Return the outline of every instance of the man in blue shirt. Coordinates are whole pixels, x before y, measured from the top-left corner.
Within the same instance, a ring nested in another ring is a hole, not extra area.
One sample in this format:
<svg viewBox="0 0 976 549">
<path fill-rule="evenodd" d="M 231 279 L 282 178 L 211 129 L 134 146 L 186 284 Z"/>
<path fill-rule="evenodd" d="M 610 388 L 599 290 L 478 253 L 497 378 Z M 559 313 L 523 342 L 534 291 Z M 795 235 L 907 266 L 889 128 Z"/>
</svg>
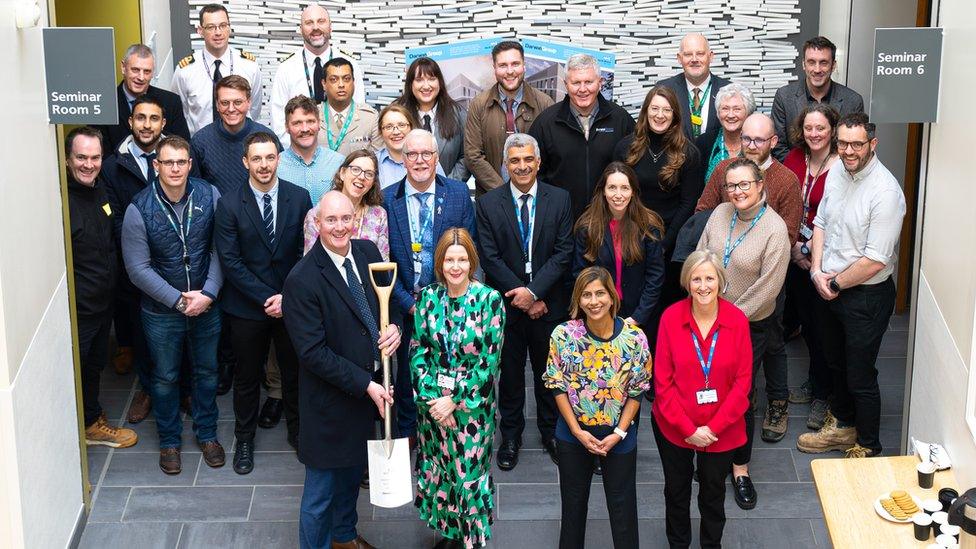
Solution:
<svg viewBox="0 0 976 549">
<path fill-rule="evenodd" d="M 313 205 L 317 204 L 321 196 L 333 188 L 333 178 L 344 160 L 344 156 L 339 153 L 318 145 L 318 133 L 320 129 L 320 120 L 319 111 L 313 100 L 306 96 L 300 95 L 290 99 L 285 106 L 286 130 L 290 138 L 290 146 L 281 154 L 278 172 L 280 177 L 309 191 Z"/>
</svg>

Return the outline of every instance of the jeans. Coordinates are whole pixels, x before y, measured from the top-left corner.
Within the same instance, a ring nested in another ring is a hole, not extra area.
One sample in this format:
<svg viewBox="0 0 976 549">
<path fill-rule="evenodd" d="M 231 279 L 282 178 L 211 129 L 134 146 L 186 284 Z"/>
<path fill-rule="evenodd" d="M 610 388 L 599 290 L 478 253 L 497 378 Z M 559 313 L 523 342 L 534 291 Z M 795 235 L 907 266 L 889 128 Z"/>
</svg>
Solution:
<svg viewBox="0 0 976 549">
<path fill-rule="evenodd" d="M 307 466 L 302 498 L 300 506 L 299 539 L 301 549 L 330 549 L 333 542 L 342 543 L 357 539 L 356 525 L 358 520 L 356 504 L 360 489 L 359 485 L 365 471 L 363 466 L 342 468 L 320 469 Z"/>
<path fill-rule="evenodd" d="M 836 299 L 822 303 L 818 310 L 823 330 L 824 348 L 826 359 L 834 380 L 833 394 L 830 401 L 832 413 L 842 425 L 857 427 L 857 444 L 877 453 L 881 453 L 880 430 L 881 400 L 877 377 L 876 362 L 883 336 L 888 327 L 895 300 L 895 286 L 890 277 L 883 282 L 873 285 L 861 285 L 843 290 Z"/>
<path fill-rule="evenodd" d="M 92 315 L 77 314 L 78 350 L 80 364 L 82 395 L 84 415 L 84 424 L 86 428 L 95 423 L 102 414 L 102 409 L 99 402 L 99 389 L 101 372 L 109 361 L 109 348 L 110 328 L 112 321 L 112 311 L 108 311 Z"/>
<path fill-rule="evenodd" d="M 193 429 L 199 444 L 217 439 L 216 431 L 218 412 L 216 402 L 217 368 L 217 351 L 221 330 L 221 311 L 215 303 L 210 310 L 195 317 L 188 317 L 178 312 L 156 313 L 142 309 L 142 320 L 149 351 L 154 364 L 152 375 L 152 389 L 153 409 L 157 422 L 160 448 L 180 448 L 181 442 L 182 424 L 179 415 L 179 394 L 180 372 L 185 343 L 189 353 L 192 372 L 192 407 Z"/>
</svg>

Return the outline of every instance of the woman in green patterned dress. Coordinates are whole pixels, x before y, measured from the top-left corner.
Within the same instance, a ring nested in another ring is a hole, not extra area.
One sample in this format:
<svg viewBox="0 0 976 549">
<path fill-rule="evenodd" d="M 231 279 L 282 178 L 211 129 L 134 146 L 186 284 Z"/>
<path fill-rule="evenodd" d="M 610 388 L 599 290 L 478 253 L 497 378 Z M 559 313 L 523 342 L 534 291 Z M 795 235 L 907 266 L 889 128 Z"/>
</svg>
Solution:
<svg viewBox="0 0 976 549">
<path fill-rule="evenodd" d="M 427 525 L 442 535 L 434 549 L 484 546 L 490 537 L 495 490 L 490 470 L 495 408 L 494 380 L 498 374 L 505 318 L 502 298 L 496 291 L 474 280 L 478 259 L 473 239 L 465 229 L 454 228 L 445 232 L 435 249 L 434 266 L 438 282 L 422 289 L 414 318 L 415 327 L 410 349 L 412 378 L 417 407 L 418 427 L 418 493 L 415 503 Z"/>
</svg>

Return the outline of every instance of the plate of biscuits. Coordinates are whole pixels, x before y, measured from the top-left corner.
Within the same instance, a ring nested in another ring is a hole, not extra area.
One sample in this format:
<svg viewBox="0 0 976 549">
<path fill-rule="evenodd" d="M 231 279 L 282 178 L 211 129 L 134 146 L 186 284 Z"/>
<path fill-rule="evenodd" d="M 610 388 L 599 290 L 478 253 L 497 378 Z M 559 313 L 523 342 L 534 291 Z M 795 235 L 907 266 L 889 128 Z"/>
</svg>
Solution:
<svg viewBox="0 0 976 549">
<path fill-rule="evenodd" d="M 899 523 L 912 523 L 912 515 L 921 511 L 921 501 L 903 490 L 894 490 L 889 493 L 883 494 L 876 499 L 874 507 L 877 513 L 883 518 L 889 521 Z"/>
</svg>

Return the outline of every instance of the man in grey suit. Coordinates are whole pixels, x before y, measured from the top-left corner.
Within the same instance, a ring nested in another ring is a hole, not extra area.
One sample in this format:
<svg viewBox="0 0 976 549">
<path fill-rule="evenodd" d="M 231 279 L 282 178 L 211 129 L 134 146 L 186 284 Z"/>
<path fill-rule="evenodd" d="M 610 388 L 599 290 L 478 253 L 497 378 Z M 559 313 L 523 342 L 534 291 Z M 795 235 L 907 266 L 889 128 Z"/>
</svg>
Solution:
<svg viewBox="0 0 976 549">
<path fill-rule="evenodd" d="M 820 36 L 807 40 L 803 46 L 803 70 L 806 78 L 786 85 L 777 90 L 772 107 L 772 116 L 779 142 L 773 151 L 773 156 L 781 162 L 792 147 L 797 144 L 791 140 L 788 129 L 805 106 L 815 102 L 829 104 L 839 111 L 841 117 L 853 113 L 864 111 L 863 99 L 859 93 L 830 79 L 836 64 L 836 46 L 827 37 Z"/>
<path fill-rule="evenodd" d="M 715 140 L 721 128 L 715 108 L 715 97 L 721 88 L 731 82 L 727 79 L 714 75 L 709 71 L 713 55 L 707 40 L 702 34 L 691 33 L 684 36 L 680 43 L 677 57 L 684 70 L 680 73 L 657 83 L 674 89 L 681 106 L 682 125 L 686 136 L 694 142 L 704 158 L 708 158 Z"/>
</svg>

